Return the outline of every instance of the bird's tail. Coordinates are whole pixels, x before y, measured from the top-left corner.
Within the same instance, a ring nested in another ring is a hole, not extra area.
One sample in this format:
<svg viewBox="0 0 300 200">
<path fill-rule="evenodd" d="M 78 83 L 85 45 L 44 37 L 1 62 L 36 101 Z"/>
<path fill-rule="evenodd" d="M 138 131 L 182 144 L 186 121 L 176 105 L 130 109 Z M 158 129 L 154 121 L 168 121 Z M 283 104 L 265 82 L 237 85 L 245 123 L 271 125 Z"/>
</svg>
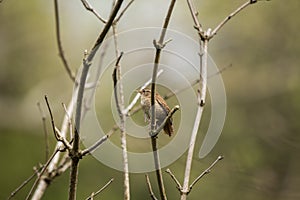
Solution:
<svg viewBox="0 0 300 200">
<path fill-rule="evenodd" d="M 164 127 L 164 132 L 167 134 L 171 137 L 174 133 L 174 127 L 173 126 L 172 119 L 169 119 L 166 123 Z"/>
</svg>

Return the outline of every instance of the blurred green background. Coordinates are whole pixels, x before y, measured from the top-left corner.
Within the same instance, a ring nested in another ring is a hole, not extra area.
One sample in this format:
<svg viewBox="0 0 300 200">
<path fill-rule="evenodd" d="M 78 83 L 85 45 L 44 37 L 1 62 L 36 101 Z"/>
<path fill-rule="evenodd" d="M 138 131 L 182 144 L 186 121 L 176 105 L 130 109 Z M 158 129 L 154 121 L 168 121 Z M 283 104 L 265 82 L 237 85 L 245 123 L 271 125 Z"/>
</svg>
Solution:
<svg viewBox="0 0 300 200">
<path fill-rule="evenodd" d="M 228 23 L 210 43 L 209 50 L 211 56 L 220 68 L 233 65 L 222 74 L 227 92 L 227 115 L 223 132 L 216 146 L 208 156 L 201 160 L 195 155 L 193 164 L 192 179 L 199 175 L 220 153 L 226 158 L 218 164 L 209 175 L 199 181 L 190 194 L 188 199 L 220 199 L 293 200 L 300 199 L 299 187 L 300 183 L 300 122 L 300 68 L 299 13 L 300 1 L 296 0 L 283 1 L 279 0 L 263 1 L 248 8 Z M 43 95 L 48 94 L 58 123 L 62 120 L 63 113 L 61 102 L 68 103 L 72 90 L 72 84 L 67 75 L 58 56 L 55 36 L 53 2 L 36 0 L 28 1 L 5 0 L 0 5 L 0 112 L 0 151 L 2 155 L 0 167 L 0 200 L 5 198 L 33 172 L 32 168 L 45 160 L 43 131 L 41 119 L 36 103 L 40 101 L 44 107 Z M 95 17 L 84 9 L 80 1 L 60 1 L 62 36 L 65 52 L 74 72 L 80 66 L 83 51 L 91 47 L 103 25 L 99 23 Z M 106 167 L 89 155 L 80 163 L 78 193 L 78 199 L 83 199 L 106 183 L 113 176 L 116 181 L 96 199 L 122 199 L 122 173 Z M 155 1 L 135 1 L 119 24 L 119 30 L 147 26 L 161 26 L 169 1 Z M 226 15 L 246 1 L 240 0 L 220 1 L 215 0 L 195 2 L 204 28 L 215 27 Z M 180 1 L 176 5 L 170 27 L 188 34 L 197 39 L 185 1 Z M 45 194 L 44 199 L 66 199 L 68 194 L 68 171 L 53 182 Z M 132 199 L 150 199 L 143 174 L 132 174 L 130 178 Z M 178 199 L 179 193 L 169 175 L 164 175 L 168 199 Z M 186 156 L 182 157 L 169 167 L 182 182 Z M 104 1 L 100 2 L 89 1 L 106 18 L 112 3 Z M 209 111 L 206 111 L 200 132 L 205 132 L 209 116 Z M 30 187 L 26 186 L 14 199 L 23 199 Z M 154 174 L 150 173 L 154 191 L 158 194 Z M 56 142 L 51 138 L 51 150 Z M 50 123 L 47 117 L 47 125 L 50 132 Z M 203 137 L 199 137 L 198 145 Z M 200 151 L 197 145 L 196 152 Z"/>
</svg>

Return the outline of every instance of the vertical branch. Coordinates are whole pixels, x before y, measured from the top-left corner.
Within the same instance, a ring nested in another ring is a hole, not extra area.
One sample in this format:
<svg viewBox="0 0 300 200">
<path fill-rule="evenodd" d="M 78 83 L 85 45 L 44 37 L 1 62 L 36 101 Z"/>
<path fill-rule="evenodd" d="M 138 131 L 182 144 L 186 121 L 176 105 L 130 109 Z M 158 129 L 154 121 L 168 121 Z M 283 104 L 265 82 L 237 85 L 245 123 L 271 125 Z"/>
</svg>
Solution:
<svg viewBox="0 0 300 200">
<path fill-rule="evenodd" d="M 59 55 L 67 72 L 67 73 L 73 82 L 75 82 L 75 76 L 70 68 L 65 56 L 64 53 L 60 36 L 60 31 L 59 18 L 58 1 L 59 0 L 54 0 L 55 14 L 56 32 L 57 46 L 58 44 Z"/>
<path fill-rule="evenodd" d="M 116 62 L 115 68 L 113 72 L 114 93 L 115 100 L 120 119 L 121 142 L 122 152 L 123 161 L 124 181 L 124 198 L 125 200 L 129 200 L 130 198 L 130 194 L 129 175 L 128 163 L 127 146 L 126 133 L 125 126 L 125 122 L 126 116 L 124 112 L 124 103 L 123 86 L 121 80 L 121 68 L 119 64 L 121 58 L 123 54 L 123 52 L 122 51 Z M 120 97 L 119 99 L 118 94 L 119 92 Z"/>
<path fill-rule="evenodd" d="M 45 160 L 47 161 L 49 157 L 49 146 L 48 133 L 46 125 L 46 117 L 41 107 L 40 101 L 39 103 L 38 101 L 37 105 L 41 115 L 42 119 L 43 128 L 44 132 L 45 140 Z"/>
<path fill-rule="evenodd" d="M 198 107 L 193 129 L 192 134 L 190 140 L 187 158 L 183 186 L 181 192 L 181 200 L 186 200 L 188 194 L 191 188 L 203 175 L 201 175 L 189 186 L 190 175 L 193 155 L 198 130 L 204 108 L 207 90 L 207 70 L 208 44 L 209 40 L 213 38 L 217 33 L 230 19 L 248 6 L 257 2 L 257 0 L 249 0 L 233 12 L 228 16 L 212 31 L 209 28 L 207 31 L 203 31 L 200 23 L 197 17 L 197 13 L 191 0 L 187 0 L 188 5 L 194 22 L 194 26 L 198 32 L 200 39 L 200 75 L 198 95 Z M 219 156 L 217 160 L 213 165 L 223 158 Z M 202 173 L 207 174 L 208 172 Z"/>
<path fill-rule="evenodd" d="M 116 104 L 119 115 L 120 121 L 121 143 L 122 152 L 123 164 L 123 174 L 124 178 L 123 182 L 124 190 L 124 198 L 125 200 L 129 200 L 130 198 L 130 192 L 129 173 L 128 162 L 127 147 L 127 143 L 125 125 L 126 116 L 124 102 L 123 84 L 122 82 L 120 61 L 123 55 L 123 52 L 119 53 L 117 34 L 117 19 L 116 19 L 112 26 L 113 36 L 114 40 L 115 52 L 117 60 L 115 66 L 114 73 L 113 71 L 114 92 Z M 118 97 L 118 93 L 120 97 L 119 99 Z M 119 85 L 118 83 L 119 80 Z"/>
<path fill-rule="evenodd" d="M 195 10 L 191 0 L 188 0 L 187 2 L 193 19 L 195 24 L 194 26 L 198 31 L 198 32 L 200 39 L 200 76 L 198 94 L 198 105 L 197 112 L 192 132 L 189 144 L 188 154 L 187 157 L 184 178 L 184 180 L 181 192 L 181 200 L 186 200 L 187 196 L 190 191 L 189 186 L 190 176 L 191 170 L 194 151 L 197 135 L 205 103 L 207 86 L 207 56 L 208 40 L 206 36 L 207 33 L 204 33 L 198 20 L 196 13 L 197 13 Z"/>
<path fill-rule="evenodd" d="M 82 109 L 83 97 L 86 81 L 90 65 L 97 51 L 101 45 L 105 38 L 122 4 L 123 0 L 118 0 L 115 5 L 108 20 L 98 38 L 95 44 L 89 54 L 88 57 L 83 60 L 83 68 L 79 84 L 76 106 L 75 124 L 74 135 L 73 147 L 71 153 L 70 151 L 70 156 L 72 160 L 70 176 L 69 196 L 69 200 L 73 200 L 76 199 L 76 193 L 78 174 L 78 164 L 81 157 L 80 152 L 79 154 L 80 128 L 81 115 Z"/>
<path fill-rule="evenodd" d="M 156 80 L 158 67 L 160 59 L 161 49 L 165 46 L 164 41 L 165 36 L 166 32 L 171 16 L 176 0 L 172 0 L 169 7 L 163 26 L 161 34 L 158 42 L 154 40 L 154 45 L 156 49 L 156 51 L 153 70 L 152 78 L 151 91 L 151 133 L 150 131 L 152 148 L 153 153 L 156 172 L 157 179 L 161 198 L 162 200 L 166 200 L 167 198 L 164 185 L 163 180 L 161 169 L 159 156 L 157 146 L 157 136 L 153 134 L 156 127 L 156 123 L 155 102 L 155 94 Z"/>
<path fill-rule="evenodd" d="M 207 47 L 208 41 L 204 39 L 203 46 L 203 54 L 199 55 L 201 56 L 200 69 L 200 77 L 198 95 L 198 107 L 196 116 L 193 128 L 192 133 L 189 144 L 188 154 L 187 156 L 185 172 L 183 185 L 181 193 L 181 200 L 186 200 L 188 194 L 190 190 L 189 187 L 189 183 L 191 170 L 194 151 L 195 144 L 198 131 L 204 108 L 206 95 L 207 81 Z"/>
</svg>

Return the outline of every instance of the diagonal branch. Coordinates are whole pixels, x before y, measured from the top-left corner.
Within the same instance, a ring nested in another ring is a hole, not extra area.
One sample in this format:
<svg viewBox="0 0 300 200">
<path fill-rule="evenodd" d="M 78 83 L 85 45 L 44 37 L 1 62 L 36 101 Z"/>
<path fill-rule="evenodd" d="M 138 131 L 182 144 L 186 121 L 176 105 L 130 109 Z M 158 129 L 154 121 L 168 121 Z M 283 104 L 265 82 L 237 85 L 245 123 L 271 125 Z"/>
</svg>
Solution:
<svg viewBox="0 0 300 200">
<path fill-rule="evenodd" d="M 153 192 L 152 188 L 148 174 L 146 174 L 145 177 L 146 177 L 146 181 L 147 185 L 150 195 L 151 199 L 154 200 L 158 200 L 155 196 Z"/>
<path fill-rule="evenodd" d="M 212 168 L 221 160 L 225 157 L 223 156 L 218 156 L 218 158 L 205 170 L 193 181 L 189 187 L 189 193 L 190 191 L 195 184 L 204 176 L 205 176 L 205 175 L 210 173 Z"/>
<path fill-rule="evenodd" d="M 61 142 L 65 145 L 63 146 L 69 150 L 73 149 L 72 148 L 70 144 L 60 133 L 60 132 L 55 125 L 54 119 L 51 108 L 49 104 L 47 96 L 45 94 L 45 100 L 47 105 L 51 120 L 52 127 L 54 135 L 57 141 Z"/>
<path fill-rule="evenodd" d="M 198 12 L 196 10 L 192 0 L 187 0 L 188 6 L 194 22 L 194 27 L 198 32 L 198 34 L 202 41 L 205 37 L 205 33 L 204 35 L 205 32 L 202 27 L 202 26 L 199 21 L 197 15 L 198 17 Z"/>
<path fill-rule="evenodd" d="M 37 169 L 33 170 L 36 171 L 29 177 L 18 187 L 12 192 L 11 193 L 9 197 L 6 199 L 8 200 L 12 198 L 23 188 L 37 175 L 38 175 L 39 171 L 44 168 L 42 167 L 39 168 L 41 169 Z"/>
<path fill-rule="evenodd" d="M 84 156 L 93 152 L 94 151 L 108 139 L 108 138 L 119 128 L 115 125 L 107 134 L 102 137 L 91 146 L 90 147 L 86 149 L 81 152 L 81 155 Z"/>
<path fill-rule="evenodd" d="M 211 33 L 209 37 L 209 39 L 212 39 L 225 24 L 236 15 L 250 5 L 257 3 L 259 0 L 248 0 L 247 2 L 246 2 L 231 13 L 222 21 L 220 23 Z M 271 1 L 269 0 L 260 0 L 261 1 Z"/>
<path fill-rule="evenodd" d="M 114 23 L 120 22 L 119 21 L 122 17 L 126 11 L 127 11 L 130 6 L 134 1 L 135 0 L 131 0 L 120 13 L 118 17 L 115 19 Z"/>
<path fill-rule="evenodd" d="M 99 194 L 105 189 L 112 183 L 114 179 L 113 178 L 111 179 L 101 188 L 96 192 L 91 194 L 86 200 L 91 200 L 96 196 Z"/>
<path fill-rule="evenodd" d="M 38 176 L 30 190 L 30 191 L 27 196 L 26 199 L 27 200 L 31 197 L 32 194 L 35 187 L 41 179 L 43 175 L 48 167 L 52 160 L 59 151 L 62 151 L 58 148 L 57 148 L 47 162 L 43 167 L 41 171 L 38 175 Z"/>
<path fill-rule="evenodd" d="M 170 169 L 168 169 L 165 171 L 169 174 L 176 184 L 176 187 L 181 193 L 182 187 L 180 183 L 173 173 L 172 173 Z"/>
<path fill-rule="evenodd" d="M 95 10 L 87 0 L 81 0 L 82 3 L 86 9 L 87 10 L 93 13 L 101 22 L 105 24 L 106 23 L 105 19 L 102 18 Z"/>
</svg>

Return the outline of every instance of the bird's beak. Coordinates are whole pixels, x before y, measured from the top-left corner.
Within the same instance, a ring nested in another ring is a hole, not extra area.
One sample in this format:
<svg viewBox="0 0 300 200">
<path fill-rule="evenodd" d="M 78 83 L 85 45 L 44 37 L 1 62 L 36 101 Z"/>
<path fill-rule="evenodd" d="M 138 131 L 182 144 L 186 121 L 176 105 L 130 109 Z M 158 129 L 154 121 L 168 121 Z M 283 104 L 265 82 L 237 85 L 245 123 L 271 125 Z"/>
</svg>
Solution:
<svg viewBox="0 0 300 200">
<path fill-rule="evenodd" d="M 136 90 L 136 92 L 142 94 L 142 90 Z"/>
</svg>

